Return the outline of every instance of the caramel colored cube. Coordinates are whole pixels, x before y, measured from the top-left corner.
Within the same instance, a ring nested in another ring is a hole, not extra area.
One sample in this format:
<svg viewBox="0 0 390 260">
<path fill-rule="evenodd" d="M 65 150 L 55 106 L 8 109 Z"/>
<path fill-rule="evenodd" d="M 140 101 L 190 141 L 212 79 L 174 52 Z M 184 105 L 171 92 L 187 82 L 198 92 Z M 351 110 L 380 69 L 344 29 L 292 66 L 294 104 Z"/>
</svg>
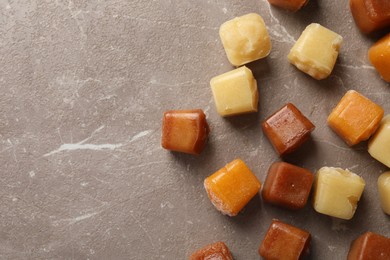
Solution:
<svg viewBox="0 0 390 260">
<path fill-rule="evenodd" d="M 219 34 L 229 61 L 235 66 L 240 66 L 253 61 L 266 57 L 270 52 L 272 47 L 269 35 L 264 22 L 261 16 L 255 13 L 251 13 L 240 17 L 237 17 L 222 24 L 219 31 Z"/>
<path fill-rule="evenodd" d="M 258 108 L 258 94 L 257 83 L 253 76 L 252 71 L 244 66 L 239 68 L 217 76 L 211 79 L 210 83 L 217 111 L 222 116 L 229 116 L 246 113 L 257 112 Z"/>
<path fill-rule="evenodd" d="M 315 177 L 313 206 L 316 211 L 323 214 L 339 218 L 348 220 L 352 218 L 356 210 L 358 202 L 363 192 L 365 185 L 365 181 L 359 176 L 347 170 L 344 170 L 340 168 L 324 167 L 319 169 Z"/>
<path fill-rule="evenodd" d="M 310 243 L 311 237 L 310 233 L 293 226 L 284 223 L 278 220 L 273 220 L 266 234 L 264 239 L 261 244 L 259 250 L 259 254 L 265 259 L 274 260 L 278 259 L 289 260 L 296 260 L 300 259 L 309 252 Z"/>
<path fill-rule="evenodd" d="M 272 204 L 295 210 L 303 208 L 306 205 L 314 179 L 314 175 L 309 170 L 284 162 L 275 162 L 269 169 L 267 177 L 263 187 L 262 194 L 263 200 Z"/>
<path fill-rule="evenodd" d="M 205 179 L 204 185 L 210 200 L 215 207 L 225 215 L 234 216 L 238 214 L 241 210 L 258 192 L 261 186 L 260 182 L 242 160 L 236 159 L 228 164 L 224 167 Z"/>
<path fill-rule="evenodd" d="M 379 125 L 385 111 L 378 105 L 354 90 L 349 90 L 344 96 L 328 117 L 328 124 L 348 145 L 352 146 L 357 144 L 362 141 L 366 140 L 375 132 Z"/>
<path fill-rule="evenodd" d="M 376 69 L 381 76 L 385 81 L 390 83 L 390 33 L 384 37 L 377 42 L 369 49 L 368 54 L 369 59 L 371 63 Z"/>
<path fill-rule="evenodd" d="M 295 12 L 302 8 L 308 1 L 309 0 L 268 0 L 269 3 L 273 5 L 290 11 Z"/>
<path fill-rule="evenodd" d="M 385 213 L 390 215 L 390 171 L 389 171 L 380 175 L 377 182 L 381 205 L 382 208 Z"/>
<path fill-rule="evenodd" d="M 348 260 L 390 260 L 390 239 L 388 238 L 372 232 L 367 232 L 357 238 L 351 245 L 347 259 Z"/>
<path fill-rule="evenodd" d="M 316 23 L 312 23 L 305 29 L 291 50 L 288 56 L 289 61 L 300 70 L 318 80 L 324 79 L 330 75 L 333 69 L 337 59 L 340 47 L 342 43 L 343 39 L 340 35 Z"/>
<path fill-rule="evenodd" d="M 204 112 L 200 109 L 196 109 L 192 110 L 176 110 L 166 111 L 163 116 L 162 133 L 162 139 L 161 143 L 163 148 L 170 150 L 192 154 L 200 154 L 206 143 L 209 133 L 209 129 Z"/>
<path fill-rule="evenodd" d="M 370 33 L 386 27 L 390 26 L 390 1 L 386 0 L 350 0 L 350 8 L 355 21 L 361 31 L 365 33 Z"/>
<path fill-rule="evenodd" d="M 195 252 L 191 255 L 189 259 L 192 260 L 233 260 L 233 258 L 227 246 L 222 242 L 215 242 L 217 243 L 210 244 Z"/>
<path fill-rule="evenodd" d="M 383 118 L 378 129 L 377 130 L 370 140 L 368 146 L 368 151 L 371 156 L 388 167 L 390 168 L 390 115 L 387 115 L 387 116 Z"/>
<path fill-rule="evenodd" d="M 280 156 L 293 152 L 309 138 L 311 133 L 315 127 L 292 103 L 288 103 L 278 111 L 265 120 L 262 124 L 262 128 L 264 132 L 279 155 Z"/>
</svg>

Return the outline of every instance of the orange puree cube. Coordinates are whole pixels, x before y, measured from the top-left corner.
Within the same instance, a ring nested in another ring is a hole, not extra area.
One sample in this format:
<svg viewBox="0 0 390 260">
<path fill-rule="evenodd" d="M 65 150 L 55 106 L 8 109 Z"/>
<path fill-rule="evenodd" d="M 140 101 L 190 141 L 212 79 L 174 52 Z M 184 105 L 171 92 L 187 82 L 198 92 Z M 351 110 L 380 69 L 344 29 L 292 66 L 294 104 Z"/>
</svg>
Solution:
<svg viewBox="0 0 390 260">
<path fill-rule="evenodd" d="M 384 80 L 390 83 L 390 33 L 389 33 L 377 42 L 369 49 L 368 54 L 369 59 L 372 64 L 376 69 Z"/>
<path fill-rule="evenodd" d="M 205 179 L 204 185 L 210 200 L 215 207 L 225 215 L 233 216 L 237 215 L 246 204 L 257 194 L 262 184 L 241 159 L 236 159 L 228 164 L 224 167 Z"/>
<path fill-rule="evenodd" d="M 362 141 L 366 140 L 376 131 L 385 111 L 378 105 L 354 90 L 349 90 L 344 96 L 328 117 L 328 124 L 348 145 L 352 146 L 357 144 Z"/>
<path fill-rule="evenodd" d="M 350 8 L 354 19 L 357 25 L 362 32 L 366 33 L 370 33 L 377 30 L 388 27 L 390 26 L 390 0 L 350 0 Z"/>
</svg>

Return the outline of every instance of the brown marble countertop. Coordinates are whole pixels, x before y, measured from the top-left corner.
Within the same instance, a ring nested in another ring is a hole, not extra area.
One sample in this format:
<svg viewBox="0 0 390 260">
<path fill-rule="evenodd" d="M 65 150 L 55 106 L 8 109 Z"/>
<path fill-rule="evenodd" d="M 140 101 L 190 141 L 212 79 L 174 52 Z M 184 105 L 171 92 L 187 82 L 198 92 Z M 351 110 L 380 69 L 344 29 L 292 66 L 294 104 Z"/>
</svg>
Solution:
<svg viewBox="0 0 390 260">
<path fill-rule="evenodd" d="M 257 250 L 272 219 L 276 218 L 309 231 L 313 235 L 311 259 L 345 259 L 351 241 L 367 230 L 390 236 L 390 218 L 381 211 L 376 185 L 377 177 L 387 169 L 366 152 L 367 142 L 350 149 L 326 124 L 327 115 L 348 89 L 355 89 L 381 105 L 390 114 L 390 85 L 382 81 L 367 59 L 367 50 L 381 34 L 368 37 L 359 32 L 353 21 L 347 1 L 331 1 L 313 0 L 298 13 L 290 13 L 270 6 L 266 0 L 195 0 L 170 0 L 44 1 L 2 0 L 0 6 L 0 259 L 186 259 L 191 252 L 206 244 L 220 240 L 225 241 L 237 260 L 260 259 Z M 310 204 L 300 211 L 293 212 L 265 204 L 259 195 L 255 197 L 237 217 L 222 216 L 210 203 L 203 188 L 203 179 L 237 157 L 242 158 L 263 183 L 270 163 L 280 160 L 260 129 L 260 122 L 287 102 L 295 104 L 316 126 L 312 139 L 285 160 L 309 169 L 314 172 L 324 165 L 347 168 L 363 177 L 367 184 L 354 218 L 347 222 L 316 213 Z M 225 21 L 250 12 L 259 13 L 264 19 L 272 39 L 273 48 L 269 58 L 249 64 L 258 82 L 260 96 L 259 113 L 223 119 L 216 113 L 209 84 L 212 77 L 232 69 L 223 50 L 218 34 L 218 27 Z M 333 74 L 327 80 L 317 81 L 299 71 L 286 60 L 288 52 L 305 27 L 315 21 L 342 35 L 345 39 Z M 212 131 L 207 147 L 199 157 L 168 152 L 160 147 L 161 120 L 164 110 L 200 108 L 205 111 Z"/>
</svg>

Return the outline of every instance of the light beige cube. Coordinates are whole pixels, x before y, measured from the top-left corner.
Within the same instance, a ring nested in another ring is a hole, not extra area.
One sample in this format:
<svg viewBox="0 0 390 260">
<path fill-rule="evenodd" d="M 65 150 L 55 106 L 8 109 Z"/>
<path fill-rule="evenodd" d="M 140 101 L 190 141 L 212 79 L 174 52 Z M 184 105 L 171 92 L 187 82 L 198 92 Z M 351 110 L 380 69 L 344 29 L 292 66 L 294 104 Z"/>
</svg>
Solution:
<svg viewBox="0 0 390 260">
<path fill-rule="evenodd" d="M 390 115 L 387 115 L 387 116 L 383 118 L 379 127 L 376 132 L 370 140 L 368 146 L 368 151 L 373 158 L 374 158 L 388 167 L 390 167 Z"/>
<path fill-rule="evenodd" d="M 378 179 L 378 189 L 380 198 L 381 206 L 382 208 L 385 213 L 390 215 L 390 171 L 389 171 L 380 175 Z"/>
<path fill-rule="evenodd" d="M 291 50 L 288 56 L 289 61 L 300 70 L 308 74 L 318 80 L 328 77 L 331 73 L 336 62 L 341 44 L 343 40 L 342 36 L 316 23 L 312 23 L 305 29 Z"/>
<path fill-rule="evenodd" d="M 270 52 L 272 47 L 269 35 L 264 22 L 261 16 L 255 13 L 251 13 L 240 17 L 237 17 L 222 24 L 219 31 L 220 37 L 229 61 L 232 64 L 236 66 L 240 66 L 253 61 L 266 57 Z"/>
<path fill-rule="evenodd" d="M 258 106 L 258 96 L 257 83 L 253 76 L 251 70 L 244 66 L 223 74 L 222 74 L 211 79 L 210 83 L 217 111 L 222 116 L 229 116 L 246 113 L 257 112 Z"/>
<path fill-rule="evenodd" d="M 352 218 L 356 210 L 358 201 L 359 201 L 365 186 L 365 181 L 359 176 L 347 170 L 344 170 L 340 168 L 328 167 L 322 167 L 316 174 L 314 189 L 314 198 L 313 205 L 315 210 L 320 213 L 339 218 L 348 220 Z"/>
</svg>

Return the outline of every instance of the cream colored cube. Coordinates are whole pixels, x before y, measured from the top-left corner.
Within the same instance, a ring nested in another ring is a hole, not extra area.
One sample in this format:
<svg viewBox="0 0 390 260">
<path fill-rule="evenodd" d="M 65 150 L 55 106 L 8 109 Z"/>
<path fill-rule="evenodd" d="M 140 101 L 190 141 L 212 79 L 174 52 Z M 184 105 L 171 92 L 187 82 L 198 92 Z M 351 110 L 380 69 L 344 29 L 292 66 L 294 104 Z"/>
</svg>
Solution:
<svg viewBox="0 0 390 260">
<path fill-rule="evenodd" d="M 378 181 L 378 188 L 380 199 L 381 204 L 382 208 L 385 213 L 390 215 L 390 171 L 388 171 L 379 176 Z"/>
<path fill-rule="evenodd" d="M 387 116 L 383 118 L 380 125 L 378 129 L 371 139 L 370 140 L 368 146 L 368 151 L 373 158 L 374 158 L 388 167 L 390 167 L 390 115 L 387 115 Z"/>
<path fill-rule="evenodd" d="M 237 17 L 222 24 L 219 31 L 220 37 L 229 61 L 232 65 L 239 66 L 266 57 L 270 52 L 272 46 L 269 35 L 264 22 L 261 16 L 255 13 L 251 13 L 240 17 Z"/>
<path fill-rule="evenodd" d="M 342 43 L 343 39 L 340 35 L 316 23 L 312 23 L 305 29 L 291 50 L 288 56 L 289 61 L 300 70 L 319 80 L 328 77 L 331 73 L 337 60 L 339 49 Z"/>
<path fill-rule="evenodd" d="M 222 116 L 230 116 L 244 113 L 257 112 L 258 102 L 258 96 L 257 83 L 253 76 L 251 70 L 244 66 L 239 68 L 215 77 L 211 79 L 210 83 L 217 111 Z"/>
<path fill-rule="evenodd" d="M 359 176 L 347 170 L 344 170 L 340 168 L 324 167 L 317 171 L 314 187 L 314 199 L 313 204 L 315 210 L 320 213 L 347 220 L 352 218 L 356 210 L 358 201 L 359 201 L 365 186 L 365 181 Z"/>
</svg>

